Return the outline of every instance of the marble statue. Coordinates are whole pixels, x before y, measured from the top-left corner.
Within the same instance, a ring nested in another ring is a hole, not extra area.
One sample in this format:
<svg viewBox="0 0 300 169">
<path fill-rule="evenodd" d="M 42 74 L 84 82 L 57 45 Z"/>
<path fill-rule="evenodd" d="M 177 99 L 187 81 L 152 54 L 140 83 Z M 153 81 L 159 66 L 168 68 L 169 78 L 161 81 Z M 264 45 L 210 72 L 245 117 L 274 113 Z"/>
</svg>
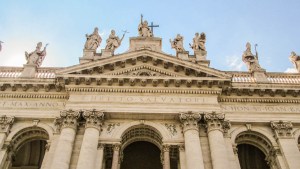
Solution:
<svg viewBox="0 0 300 169">
<path fill-rule="evenodd" d="M 99 34 L 98 32 L 98 28 L 96 28 L 98 27 L 94 28 L 94 32 L 91 34 L 90 35 L 86 34 L 86 38 L 87 38 L 84 48 L 86 50 L 95 50 L 99 47 L 102 40 L 102 39 Z"/>
<path fill-rule="evenodd" d="M 299 74 L 300 72 L 300 56 L 298 55 L 293 51 L 292 51 L 290 56 L 289 57 L 290 60 L 294 65 L 298 72 Z"/>
<path fill-rule="evenodd" d="M 243 62 L 247 65 L 248 70 L 251 72 L 259 70 L 263 70 L 259 64 L 258 60 L 258 56 L 257 55 L 253 55 L 251 51 L 251 44 L 248 42 L 247 41 L 246 48 L 246 49 L 243 54 L 242 58 Z"/>
<path fill-rule="evenodd" d="M 117 36 L 115 34 L 115 30 L 111 30 L 111 33 L 106 41 L 107 44 L 106 45 L 105 49 L 110 50 L 113 52 L 114 52 L 114 50 L 120 46 L 123 39 L 125 35 L 125 32 L 123 35 L 121 39 Z"/>
<path fill-rule="evenodd" d="M 192 46 L 190 43 L 190 47 L 196 52 L 197 51 L 206 51 L 205 44 L 206 40 L 206 36 L 205 33 L 202 32 L 199 36 L 199 33 L 196 33 L 194 39 L 193 37 L 193 42 Z"/>
<path fill-rule="evenodd" d="M 177 34 L 176 38 L 174 38 L 173 42 L 170 38 L 171 47 L 175 49 L 177 53 L 178 52 L 184 52 L 185 50 L 183 46 L 183 38 L 184 40 L 183 36 L 182 36 L 179 34 Z"/>
<path fill-rule="evenodd" d="M 29 53 L 25 51 L 25 54 L 27 63 L 25 64 L 37 65 L 35 66 L 40 67 L 46 55 L 46 48 L 48 44 L 46 44 L 46 45 L 42 51 L 41 50 L 42 46 L 42 42 L 38 42 L 36 48 L 36 50 L 30 53 Z"/>
<path fill-rule="evenodd" d="M 139 36 L 142 37 L 153 37 L 153 34 L 149 26 L 148 27 L 148 23 L 145 19 L 145 21 L 143 21 L 143 15 L 141 15 L 141 22 L 138 27 Z"/>
</svg>

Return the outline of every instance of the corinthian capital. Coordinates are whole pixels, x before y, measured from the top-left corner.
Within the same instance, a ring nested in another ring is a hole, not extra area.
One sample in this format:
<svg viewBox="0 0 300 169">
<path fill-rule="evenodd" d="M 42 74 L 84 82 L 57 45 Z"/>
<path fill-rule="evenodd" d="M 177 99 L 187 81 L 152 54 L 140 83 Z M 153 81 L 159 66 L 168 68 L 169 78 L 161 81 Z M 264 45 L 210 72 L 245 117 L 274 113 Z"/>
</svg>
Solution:
<svg viewBox="0 0 300 169">
<path fill-rule="evenodd" d="M 204 116 L 204 120 L 206 121 L 207 125 L 206 124 L 208 132 L 214 130 L 219 130 L 223 132 L 228 130 L 230 128 L 230 124 L 229 121 L 224 121 L 225 117 L 225 114 L 223 113 L 219 113 L 214 112 L 210 113 L 206 113 Z"/>
<path fill-rule="evenodd" d="M 185 131 L 191 129 L 199 130 L 198 129 L 198 122 L 201 118 L 201 114 L 199 113 L 194 113 L 191 111 L 186 112 L 188 113 L 180 113 L 179 118 L 180 120 L 183 125 L 183 130 Z"/>
<path fill-rule="evenodd" d="M 284 122 L 280 120 L 279 122 L 275 122 L 271 121 L 271 127 L 274 131 L 277 138 L 280 138 L 293 137 L 292 131 L 293 127 L 292 123 L 290 121 L 286 122 Z"/>
<path fill-rule="evenodd" d="M 13 117 L 8 117 L 5 115 L 1 116 L 0 117 L 0 132 L 3 132 L 7 133 L 9 132 L 12 125 L 13 125 L 14 121 L 15 118 Z"/>
<path fill-rule="evenodd" d="M 83 116 L 86 120 L 86 121 L 85 127 L 87 128 L 91 128 L 89 127 L 95 128 L 99 130 L 100 130 L 101 127 L 104 119 L 104 113 L 102 111 L 98 111 L 94 109 L 92 110 L 86 110 L 83 112 Z"/>
<path fill-rule="evenodd" d="M 66 128 L 70 128 L 77 129 L 78 123 L 78 121 L 77 121 L 80 116 L 80 113 L 77 109 L 76 111 L 74 110 L 68 109 L 70 110 L 64 110 L 60 112 L 60 117 L 57 117 L 54 122 L 54 123 L 57 127 L 58 132 L 61 129 Z"/>
</svg>

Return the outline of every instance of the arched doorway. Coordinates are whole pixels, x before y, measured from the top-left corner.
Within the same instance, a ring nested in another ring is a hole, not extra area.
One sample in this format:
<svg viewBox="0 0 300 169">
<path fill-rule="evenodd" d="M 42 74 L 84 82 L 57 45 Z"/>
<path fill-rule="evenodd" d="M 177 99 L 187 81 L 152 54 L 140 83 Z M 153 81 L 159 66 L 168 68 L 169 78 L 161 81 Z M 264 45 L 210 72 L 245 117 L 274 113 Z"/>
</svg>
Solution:
<svg viewBox="0 0 300 169">
<path fill-rule="evenodd" d="M 121 169 L 162 169 L 162 165 L 160 157 L 161 152 L 159 148 L 155 145 L 152 143 L 144 141 L 138 141 L 132 143 L 126 147 L 123 151 L 123 161 L 121 164 Z"/>
<path fill-rule="evenodd" d="M 49 138 L 47 131 L 42 128 L 38 127 L 30 127 L 22 130 L 17 133 L 12 139 L 11 146 L 12 144 L 12 152 L 14 153 L 10 153 L 11 157 L 10 156 L 11 161 L 9 161 L 7 165 L 11 167 L 7 167 L 9 168 L 16 169 L 24 169 L 22 168 L 31 169 L 37 169 L 41 168 L 44 156 L 46 151 L 46 147 L 47 141 Z"/>
<path fill-rule="evenodd" d="M 267 157 L 273 149 L 273 147 L 269 139 L 260 133 L 252 131 L 246 131 L 248 132 L 243 132 L 238 135 L 235 140 L 237 145 L 238 155 L 240 165 L 241 169 L 268 169 L 273 168 L 277 166 L 276 161 L 270 168 L 269 164 L 274 162 L 276 160 Z"/>
<path fill-rule="evenodd" d="M 121 169 L 141 169 L 139 168 L 148 169 L 162 169 L 162 157 L 162 137 L 158 130 L 150 126 L 146 125 L 137 125 L 139 126 L 134 126 L 126 130 L 123 134 L 121 144 L 122 142 L 121 155 L 122 159 L 121 160 Z"/>
<path fill-rule="evenodd" d="M 238 150 L 238 156 L 241 168 L 242 169 L 270 169 L 270 167 L 268 165 L 266 160 L 266 156 L 261 150 L 254 146 L 249 144 L 240 144 L 237 146 Z"/>
</svg>

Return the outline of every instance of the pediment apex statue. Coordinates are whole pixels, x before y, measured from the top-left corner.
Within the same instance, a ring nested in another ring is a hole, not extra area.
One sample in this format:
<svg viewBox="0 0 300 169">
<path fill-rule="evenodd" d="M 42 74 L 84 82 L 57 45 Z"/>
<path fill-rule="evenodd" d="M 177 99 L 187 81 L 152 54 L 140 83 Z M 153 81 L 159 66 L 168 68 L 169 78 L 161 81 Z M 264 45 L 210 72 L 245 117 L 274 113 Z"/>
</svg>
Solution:
<svg viewBox="0 0 300 169">
<path fill-rule="evenodd" d="M 40 67 L 46 55 L 46 48 L 48 45 L 47 43 L 42 51 L 41 49 L 42 47 L 42 42 L 38 42 L 36 48 L 36 50 L 30 53 L 29 53 L 25 51 L 25 55 L 27 63 L 26 64 L 30 65 L 34 65 L 38 67 Z"/>
<path fill-rule="evenodd" d="M 294 66 L 297 70 L 299 74 L 300 72 L 300 56 L 298 55 L 293 51 L 292 51 L 290 56 L 289 57 L 290 61 L 294 64 Z"/>
<path fill-rule="evenodd" d="M 148 23 L 145 19 L 143 22 L 143 15 L 141 15 L 141 21 L 138 27 L 139 36 L 142 37 L 153 37 L 153 33 L 148 25 Z"/>
</svg>

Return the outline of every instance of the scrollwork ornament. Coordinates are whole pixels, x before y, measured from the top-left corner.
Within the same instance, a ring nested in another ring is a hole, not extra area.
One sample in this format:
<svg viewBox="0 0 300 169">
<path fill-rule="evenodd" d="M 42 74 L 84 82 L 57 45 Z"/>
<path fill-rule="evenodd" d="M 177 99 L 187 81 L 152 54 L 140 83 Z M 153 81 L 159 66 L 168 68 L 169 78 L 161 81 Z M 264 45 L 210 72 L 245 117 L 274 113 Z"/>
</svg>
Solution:
<svg viewBox="0 0 300 169">
<path fill-rule="evenodd" d="M 230 123 L 226 123 L 226 121 L 224 124 L 225 114 L 223 113 L 219 113 L 213 112 L 211 113 L 206 113 L 204 116 L 204 120 L 206 121 L 207 125 L 206 125 L 208 132 L 214 130 L 219 130 L 223 132 L 228 130 L 228 127 L 230 127 Z"/>
<path fill-rule="evenodd" d="M 279 122 L 275 122 L 271 121 L 271 127 L 274 131 L 276 135 L 277 138 L 288 137 L 293 137 L 292 131 L 293 127 L 292 123 L 290 121 L 286 122 L 285 122 L 281 120 Z"/>
<path fill-rule="evenodd" d="M 57 128 L 57 132 L 64 128 L 72 128 L 76 130 L 78 125 L 78 121 L 77 121 L 80 116 L 80 112 L 78 110 L 74 110 L 70 109 L 69 110 L 65 110 L 61 111 L 60 116 L 54 120 L 54 124 L 55 124 Z"/>
</svg>

